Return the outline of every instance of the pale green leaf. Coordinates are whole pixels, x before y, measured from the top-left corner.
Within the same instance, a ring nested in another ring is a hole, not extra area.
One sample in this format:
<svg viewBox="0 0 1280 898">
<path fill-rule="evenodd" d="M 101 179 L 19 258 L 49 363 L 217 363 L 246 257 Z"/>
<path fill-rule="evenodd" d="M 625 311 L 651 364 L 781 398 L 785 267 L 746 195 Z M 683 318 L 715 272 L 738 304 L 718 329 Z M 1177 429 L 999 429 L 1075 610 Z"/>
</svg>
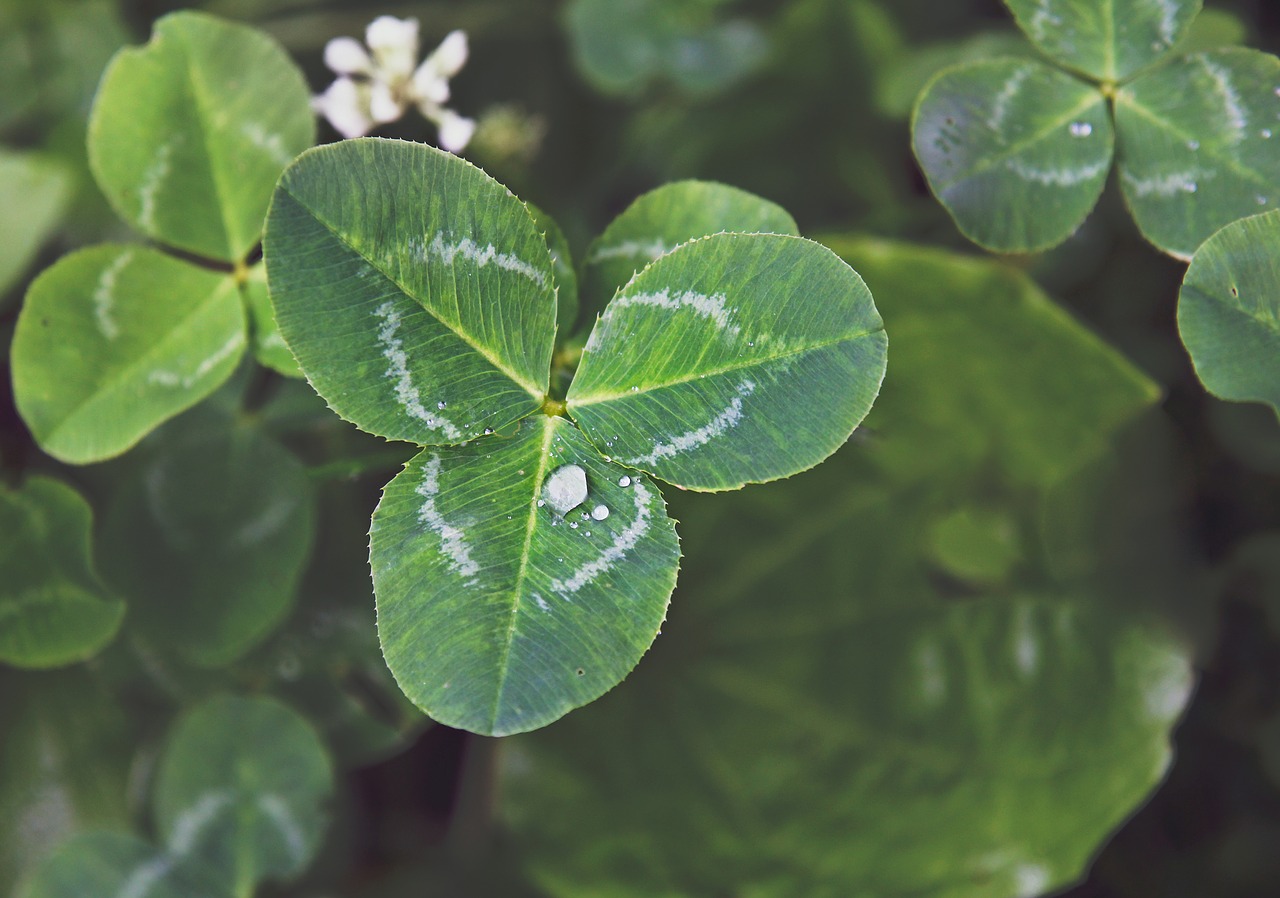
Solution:
<svg viewBox="0 0 1280 898">
<path fill-rule="evenodd" d="M 208 396 L 232 373 L 245 347 L 245 316 L 233 279 L 140 246 L 103 245 L 71 253 L 40 274 L 30 287 L 18 321 L 12 351 L 14 391 L 18 409 L 44 451 L 70 464 L 98 461 L 125 452 L 160 423 Z"/>
<path fill-rule="evenodd" d="M 1225 49 L 1192 55 L 1160 68 L 1119 89 L 1115 97 L 1115 116 L 1119 147 L 1119 169 L 1126 200 L 1143 235 L 1164 252 L 1189 260 L 1202 241 L 1232 221 L 1280 206 L 1280 58 L 1248 49 Z"/>
<path fill-rule="evenodd" d="M 1178 329 L 1203 384 L 1212 394 L 1232 401 L 1256 401 L 1268 403 L 1280 415 L 1280 209 L 1234 222 L 1209 238 L 1197 251 L 1184 278 L 1178 305 Z"/>
<path fill-rule="evenodd" d="M 849 240 L 843 248 L 875 290 L 894 341 L 894 364 L 872 418 L 883 426 L 811 473 L 728 496 L 678 495 L 687 559 L 673 613 L 652 653 L 624 687 L 543 732 L 512 741 L 504 786 L 507 818 L 538 882 L 553 896 L 628 898 L 727 895 L 779 898 L 810 894 L 982 898 L 1041 895 L 1079 877 L 1099 845 L 1160 780 L 1170 761 L 1169 737 L 1194 679 L 1185 652 L 1159 628 L 1134 614 L 1125 596 L 1090 592 L 1084 582 L 1056 578 L 1035 547 L 1047 480 L 1028 482 L 1025 469 L 1097 458 L 1110 432 L 1154 401 L 1152 385 L 1043 299 L 1027 280 L 997 264 L 899 244 Z M 981 529 L 1013 530 L 996 543 L 1025 546 L 1016 563 L 1000 562 L 1000 582 L 992 587 L 966 578 L 957 589 L 936 534 L 965 507 Z M 941 466 L 891 466 L 889 455 L 928 458 L 953 439 L 981 448 Z M 1064 430 L 1091 430 L 1050 453 L 1044 445 L 1059 435 L 1034 428 L 1057 414 Z M 1010 391 L 1014 379 L 1034 386 Z"/>
<path fill-rule="evenodd" d="M 284 173 L 272 204 L 265 246 L 270 291 L 280 331 L 311 383 L 337 413 L 373 434 L 424 444 L 457 443 L 509 424 L 539 408 L 548 386 L 556 313 L 553 266 L 547 245 L 524 204 L 484 173 L 454 155 L 420 144 L 365 138 L 309 150 Z"/>
<path fill-rule="evenodd" d="M 1037 47 L 1063 65 L 1102 81 L 1120 81 L 1148 66 L 1168 53 L 1184 36 L 1201 7 L 1201 0 L 1005 0 L 1019 25 Z"/>
<path fill-rule="evenodd" d="M 1104 188 L 1113 156 L 1113 131 L 1104 98 L 1096 88 L 1034 60 L 998 59 L 946 69 L 931 81 L 919 99 L 912 119 L 913 149 L 933 191 L 966 237 L 989 249 L 1004 252 L 1030 252 L 1045 249 L 1066 240 L 1083 222 Z"/>
<path fill-rule="evenodd" d="M 870 408 L 885 372 L 886 336 L 870 292 L 854 270 L 821 245 L 794 236 L 723 234 L 690 241 L 652 263 L 613 299 L 589 338 L 567 397 L 569 413 L 603 453 L 685 488 L 719 490 L 787 476 L 817 464 L 841 446 Z"/>
<path fill-rule="evenodd" d="M 88 142 L 90 161 L 100 186 L 119 214 L 143 233 L 159 241 L 212 259 L 241 261 L 258 241 L 273 186 L 287 163 L 315 141 L 309 91 L 300 71 L 277 42 L 259 31 L 199 13 L 178 12 L 157 20 L 151 41 L 143 47 L 122 49 L 105 71 L 90 121 Z"/>
<path fill-rule="evenodd" d="M 265 638 L 289 611 L 311 546 L 314 514 L 310 484 L 302 467 L 291 454 L 253 428 L 214 417 L 204 426 L 186 426 L 157 435 L 156 454 L 121 484 L 106 509 L 102 557 L 103 575 L 130 600 L 131 625 L 150 638 L 160 652 L 171 653 L 187 664 L 214 666 L 231 662 Z"/>
<path fill-rule="evenodd" d="M 134 835 L 101 832 L 78 835 L 65 843 L 39 867 L 18 891 L 17 898 L 156 898 L 233 898 L 207 871 L 161 851 Z"/>
<path fill-rule="evenodd" d="M 0 571 L 5 572 L 0 581 L 0 662 L 22 667 L 41 668 L 61 666 L 93 656 L 115 636 L 125 611 L 123 603 L 109 594 L 102 585 L 93 565 L 91 542 L 92 514 L 88 504 L 72 487 L 46 477 L 33 477 L 17 491 L 0 490 Z"/>
<path fill-rule="evenodd" d="M 799 234 L 796 223 L 784 209 L 755 195 L 723 184 L 689 180 L 666 184 L 637 198 L 588 248 L 584 262 L 582 292 L 584 325 L 589 327 L 604 309 L 609 299 L 646 265 L 688 240 L 723 232 Z"/>
<path fill-rule="evenodd" d="M 325 808 L 334 787 L 329 754 L 311 726 L 295 712 L 272 698 L 223 696 L 204 701 L 176 722 L 157 770 L 153 804 L 159 840 L 173 857 L 194 859 L 221 876 L 228 893 L 249 896 L 261 880 L 291 878 L 304 870 L 316 853 L 327 822 Z"/>
<path fill-rule="evenodd" d="M 933 522 L 929 529 L 928 554 L 943 572 L 969 586 L 984 587 L 998 585 L 1007 578 L 1024 554 L 1015 522 L 1008 514 L 998 509 L 966 506 L 942 515 Z"/>
<path fill-rule="evenodd" d="M 250 268 L 241 288 L 250 321 L 252 350 L 259 363 L 289 377 L 301 378 L 303 374 L 292 354 L 279 333 L 269 295 L 265 267 L 260 264 Z"/>
<path fill-rule="evenodd" d="M 547 213 L 531 203 L 525 203 L 538 229 L 542 232 L 547 243 L 552 260 L 557 299 L 557 313 L 556 324 L 558 337 L 562 339 L 570 335 L 579 312 L 579 293 L 577 277 L 568 240 L 559 226 Z"/>
<path fill-rule="evenodd" d="M 439 722 L 484 734 L 501 735 L 538 728 L 597 698 L 628 675 L 657 634 L 675 581 L 680 546 L 660 492 L 646 477 L 606 461 L 568 420 L 539 415 L 523 423 L 514 436 L 490 436 L 464 447 L 423 451 L 387 487 L 373 519 L 370 556 L 377 598 L 379 631 L 387 662 L 407 696 Z"/>
<path fill-rule="evenodd" d="M 70 198 L 72 184 L 69 170 L 56 162 L 33 153 L 18 153 L 0 149 L 0 208 L 8 212 L 0 218 L 0 305 L 4 294 L 23 271 L 57 225 Z"/>
</svg>

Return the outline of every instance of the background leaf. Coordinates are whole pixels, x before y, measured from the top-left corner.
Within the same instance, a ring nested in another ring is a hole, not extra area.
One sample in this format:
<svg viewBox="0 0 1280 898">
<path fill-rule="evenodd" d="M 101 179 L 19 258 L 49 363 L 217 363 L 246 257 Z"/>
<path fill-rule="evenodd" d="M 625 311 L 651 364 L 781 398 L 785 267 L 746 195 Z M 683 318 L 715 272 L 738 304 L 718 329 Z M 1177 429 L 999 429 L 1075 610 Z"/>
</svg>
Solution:
<svg viewBox="0 0 1280 898">
<path fill-rule="evenodd" d="M 1113 131 L 1103 96 L 1092 86 L 1033 60 L 998 59 L 947 68 L 930 82 L 919 99 L 912 119 L 913 149 L 932 190 L 967 238 L 989 249 L 1002 252 L 1031 252 L 1054 246 L 1067 238 L 1081 225 L 1102 192 L 1112 162 Z"/>
<path fill-rule="evenodd" d="M 490 436 L 464 447 L 423 451 L 387 488 L 372 521 L 370 556 L 378 602 L 379 633 L 388 664 L 407 696 L 439 722 L 488 735 L 504 735 L 545 725 L 612 688 L 635 667 L 660 627 L 675 580 L 680 547 L 660 492 L 647 478 L 607 461 L 567 419 L 537 415 L 510 437 Z M 560 506 L 549 484 L 571 473 L 585 477 L 585 492 L 569 507 Z"/>
<path fill-rule="evenodd" d="M 4 305 L 3 296 L 30 263 L 36 252 L 55 229 L 71 197 L 72 178 L 66 168 L 51 159 L 32 153 L 15 153 L 0 148 L 0 208 L 11 211 L 0 219 L 0 306 Z"/>
<path fill-rule="evenodd" d="M 687 180 L 668 183 L 639 197 L 596 238 L 586 252 L 583 269 L 584 327 L 589 328 L 614 294 L 651 261 L 692 239 L 722 232 L 800 234 L 796 223 L 786 211 L 775 204 L 742 190 L 713 182 Z"/>
<path fill-rule="evenodd" d="M 299 366 L 279 332 L 269 294 L 264 265 L 258 264 L 249 269 L 245 280 L 240 288 L 249 316 L 251 331 L 251 344 L 255 358 L 261 364 L 287 377 L 301 378 L 303 374 Z"/>
<path fill-rule="evenodd" d="M 303 155 L 283 176 L 271 209 L 265 248 L 270 289 L 280 331 L 313 386 L 338 414 L 373 434 L 425 444 L 456 443 L 501 428 L 538 409 L 547 390 L 556 314 L 553 267 L 548 248 L 526 207 L 499 183 L 456 156 L 424 145 L 376 139 L 358 139 L 315 149 Z"/>
<path fill-rule="evenodd" d="M 1208 239 L 1197 251 L 1183 281 L 1178 308 L 1178 329 L 1203 384 L 1213 394 L 1227 400 L 1266 402 L 1280 415 L 1280 209 L 1234 222 Z"/>
<path fill-rule="evenodd" d="M 288 878 L 301 872 L 317 851 L 327 822 L 324 806 L 332 793 L 333 777 L 328 753 L 309 723 L 273 698 L 222 696 L 207 700 L 187 713 L 175 724 L 157 772 L 153 803 L 159 838 L 172 856 L 196 859 L 220 875 L 229 894 L 249 895 L 261 880 Z"/>
<path fill-rule="evenodd" d="M 135 836 L 118 833 L 87 833 L 71 839 L 49 857 L 19 891 L 18 898 L 79 898 L 102 895 L 129 896 L 141 894 L 151 898 L 232 898 L 204 870 L 182 863 Z"/>
<path fill-rule="evenodd" d="M 525 203 L 537 227 L 543 234 L 548 246 L 552 261 L 557 297 L 557 313 L 556 320 L 557 336 L 561 341 L 571 333 L 579 312 L 579 293 L 577 277 L 568 240 L 559 226 L 547 213 L 532 204 Z"/>
<path fill-rule="evenodd" d="M 98 461 L 124 452 L 163 421 L 207 397 L 233 372 L 246 344 L 244 310 L 232 279 L 140 246 L 103 245 L 71 253 L 43 272 L 30 286 L 16 329 L 12 353 L 14 391 L 18 409 L 43 450 L 60 460 L 76 464 Z"/>
<path fill-rule="evenodd" d="M 857 273 L 819 244 L 791 236 L 722 234 L 690 242 L 654 261 L 613 300 L 591 334 L 568 394 L 568 411 L 599 448 L 622 463 L 638 467 L 679 486 L 698 489 L 731 489 L 750 481 L 773 480 L 813 466 L 836 450 L 868 411 L 884 376 L 886 337 L 871 296 Z"/>
<path fill-rule="evenodd" d="M 1156 61 L 1181 41 L 1201 7 L 1201 0 L 1005 0 L 1019 25 L 1036 46 L 1059 63 L 1097 79 L 1114 82 L 1126 78 Z"/>
<path fill-rule="evenodd" d="M 1084 581 L 1053 575 L 1039 552 L 1045 488 L 1019 477 L 1047 439 L 1019 422 L 1053 412 L 1089 435 L 1059 449 L 1059 462 L 1078 466 L 1110 449 L 1105 437 L 1155 398 L 1151 384 L 1045 301 L 1027 281 L 995 264 L 899 244 L 846 240 L 841 249 L 875 287 L 901 363 L 872 415 L 883 427 L 812 472 L 730 496 L 679 498 L 689 562 L 663 638 L 626 686 L 550 729 L 513 741 L 505 783 L 508 816 L 539 884 L 556 896 L 876 894 L 980 898 L 1040 895 L 1078 876 L 1099 842 L 1160 779 L 1170 759 L 1168 736 L 1192 685 L 1190 667 L 1177 643 L 1115 595 L 1090 591 Z M 972 520 L 995 514 L 1016 531 L 999 577 L 957 570 L 938 557 L 935 533 L 967 507 Z M 974 399 L 1014 369 L 1039 388 L 989 404 Z M 894 465 L 898 454 L 919 460 L 951 441 L 983 451 L 954 453 L 947 467 Z M 917 412 L 944 405 L 953 415 L 915 420 Z M 1040 473 L 1064 476 L 1060 466 L 1036 466 Z M 989 329 L 987 314 L 1008 325 Z"/>
<path fill-rule="evenodd" d="M 91 543 L 92 514 L 88 504 L 75 490 L 56 480 L 34 476 L 18 491 L 0 490 L 0 562 L 0 569 L 6 573 L 0 584 L 0 662 L 23 667 L 45 668 L 69 664 L 92 656 L 114 637 L 124 614 L 124 605 L 105 590 L 93 566 Z"/>
<path fill-rule="evenodd" d="M 98 183 L 119 214 L 140 231 L 156 240 L 209 258 L 230 261 L 242 260 L 258 242 L 274 183 L 291 159 L 314 142 L 315 130 L 309 91 L 300 71 L 276 42 L 257 30 L 198 13 L 178 12 L 156 21 L 151 41 L 145 47 L 122 49 L 104 73 L 89 127 L 89 155 Z"/>
<path fill-rule="evenodd" d="M 156 649 L 201 667 L 227 664 L 264 639 L 289 611 L 311 544 L 314 524 L 311 489 L 302 468 L 291 454 L 252 427 L 216 417 L 185 422 L 163 434 L 152 454 L 134 473 L 120 482 L 106 512 L 102 532 L 104 576 L 129 598 L 133 614 L 131 624 L 152 641 Z"/>
<path fill-rule="evenodd" d="M 1227 223 L 1275 207 L 1280 198 L 1280 58 L 1256 51 L 1236 48 L 1189 55 L 1120 87 L 1115 96 L 1115 116 L 1119 147 L 1119 168 L 1125 198 L 1143 235 L 1160 250 L 1188 260 L 1202 242 Z"/>
</svg>

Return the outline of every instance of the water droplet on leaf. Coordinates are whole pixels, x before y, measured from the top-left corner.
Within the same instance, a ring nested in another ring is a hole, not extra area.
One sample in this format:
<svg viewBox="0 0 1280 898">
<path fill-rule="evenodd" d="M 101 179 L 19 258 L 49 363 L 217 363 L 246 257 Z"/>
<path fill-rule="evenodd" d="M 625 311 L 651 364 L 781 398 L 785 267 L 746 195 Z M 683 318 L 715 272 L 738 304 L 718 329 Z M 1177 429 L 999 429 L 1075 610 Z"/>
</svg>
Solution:
<svg viewBox="0 0 1280 898">
<path fill-rule="evenodd" d="M 1086 122 L 1072 122 L 1069 126 L 1069 132 L 1073 137 L 1082 138 L 1092 135 L 1093 128 L 1091 124 Z"/>
<path fill-rule="evenodd" d="M 544 499 L 551 508 L 562 516 L 583 503 L 588 494 L 585 470 L 576 464 L 569 464 L 556 469 L 547 479 L 543 488 Z"/>
<path fill-rule="evenodd" d="M 618 484 L 622 487 L 628 487 L 631 483 L 631 477 L 624 475 L 619 478 Z"/>
<path fill-rule="evenodd" d="M 605 519 L 609 516 L 609 510 L 605 505 L 601 504 L 594 507 L 591 512 L 591 516 L 594 520 L 601 521 Z"/>
</svg>

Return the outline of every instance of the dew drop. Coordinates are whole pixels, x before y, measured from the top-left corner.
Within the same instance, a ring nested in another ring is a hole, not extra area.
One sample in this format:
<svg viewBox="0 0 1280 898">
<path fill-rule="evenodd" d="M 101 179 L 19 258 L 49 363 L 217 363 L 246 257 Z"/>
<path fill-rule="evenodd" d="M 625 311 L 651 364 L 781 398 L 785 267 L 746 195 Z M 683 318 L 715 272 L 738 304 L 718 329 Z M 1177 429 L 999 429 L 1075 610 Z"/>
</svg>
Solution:
<svg viewBox="0 0 1280 898">
<path fill-rule="evenodd" d="M 639 387 L 634 385 L 630 388 L 631 393 L 632 392 L 637 392 L 639 391 Z"/>
<path fill-rule="evenodd" d="M 591 512 L 591 516 L 594 520 L 599 521 L 606 519 L 609 515 L 609 510 L 605 505 L 601 504 L 594 507 Z"/>
<path fill-rule="evenodd" d="M 592 535 L 591 531 L 587 530 L 589 531 L 584 531 L 585 536 L 589 537 Z"/>
<path fill-rule="evenodd" d="M 1192 139 L 1187 141 L 1186 146 L 1188 150 L 1195 151 L 1200 148 L 1200 142 L 1196 140 Z"/>
<path fill-rule="evenodd" d="M 437 401 L 437 407 L 440 411 L 447 407 L 447 403 L 443 401 Z"/>
<path fill-rule="evenodd" d="M 620 477 L 618 483 L 620 487 L 626 487 L 630 486 L 631 482 L 631 477 L 624 475 Z"/>
<path fill-rule="evenodd" d="M 585 470 L 576 464 L 569 464 L 556 469 L 547 479 L 543 488 L 543 497 L 553 510 L 562 516 L 583 503 L 588 494 Z"/>
<path fill-rule="evenodd" d="M 1069 126 L 1069 132 L 1073 137 L 1082 138 L 1092 135 L 1093 128 L 1091 124 L 1086 122 L 1072 122 Z"/>
<path fill-rule="evenodd" d="M 579 523 L 576 521 L 572 521 L 574 522 L 570 522 L 570 528 L 575 530 L 579 528 Z"/>
<path fill-rule="evenodd" d="M 524 476 L 526 472 L 522 469 L 521 469 L 517 472 L 519 476 Z"/>
<path fill-rule="evenodd" d="M 1185 192 L 1190 193 L 1194 193 L 1198 190 L 1198 185 L 1194 182 L 1189 182 L 1184 184 L 1182 188 Z"/>
<path fill-rule="evenodd" d="M 1272 131 L 1269 129 L 1262 129 L 1259 133 L 1261 138 L 1266 139 L 1270 139 L 1272 136 Z"/>
<path fill-rule="evenodd" d="M 546 503 L 545 502 L 544 500 L 540 499 L 537 502 L 537 506 L 540 507 L 544 507 Z"/>
<path fill-rule="evenodd" d="M 1269 200 L 1266 196 L 1260 195 L 1256 195 L 1255 199 L 1258 205 L 1262 206 L 1268 204 Z"/>
<path fill-rule="evenodd" d="M 491 428 L 485 428 L 483 431 L 483 435 L 491 435 L 495 431 Z"/>
<path fill-rule="evenodd" d="M 1274 90 L 1275 95 L 1280 98 L 1280 86 L 1277 86 Z"/>
</svg>

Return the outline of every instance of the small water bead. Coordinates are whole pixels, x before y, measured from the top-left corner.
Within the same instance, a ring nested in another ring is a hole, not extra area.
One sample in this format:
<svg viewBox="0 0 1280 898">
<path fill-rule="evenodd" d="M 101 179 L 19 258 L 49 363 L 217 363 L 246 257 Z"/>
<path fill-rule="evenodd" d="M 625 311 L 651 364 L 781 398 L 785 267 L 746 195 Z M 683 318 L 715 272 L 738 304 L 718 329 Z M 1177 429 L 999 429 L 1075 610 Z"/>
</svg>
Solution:
<svg viewBox="0 0 1280 898">
<path fill-rule="evenodd" d="M 578 529 L 580 524 L 576 521 L 572 521 L 569 525 L 571 529 Z"/>
<path fill-rule="evenodd" d="M 1266 205 L 1269 203 L 1269 199 L 1265 196 L 1261 195 L 1256 195 L 1255 199 L 1258 205 Z"/>
<path fill-rule="evenodd" d="M 1197 151 L 1200 147 L 1200 142 L 1196 140 L 1192 139 L 1187 141 L 1186 145 L 1187 149 L 1193 151 Z"/>
<path fill-rule="evenodd" d="M 447 403 L 443 401 L 437 401 L 437 407 L 440 411 L 447 407 Z"/>
<path fill-rule="evenodd" d="M 1091 124 L 1086 122 L 1072 122 L 1069 126 L 1069 132 L 1073 137 L 1082 138 L 1092 135 L 1093 128 Z"/>
<path fill-rule="evenodd" d="M 1198 185 L 1194 182 L 1189 182 L 1182 186 L 1183 190 L 1188 193 L 1194 193 L 1198 190 Z"/>
<path fill-rule="evenodd" d="M 631 482 L 631 477 L 624 475 L 619 478 L 618 485 L 623 488 L 630 486 Z"/>
<path fill-rule="evenodd" d="M 547 479 L 543 488 L 544 498 L 557 513 L 563 516 L 584 502 L 588 494 L 586 475 L 583 468 L 575 464 L 569 464 L 556 469 Z"/>
<path fill-rule="evenodd" d="M 601 504 L 592 509 L 591 516 L 595 521 L 604 521 L 609 515 L 609 510 L 605 505 Z"/>
<path fill-rule="evenodd" d="M 637 386 L 632 386 L 630 389 L 631 392 L 637 392 L 639 391 L 639 387 Z"/>
<path fill-rule="evenodd" d="M 1259 133 L 1261 138 L 1266 139 L 1270 139 L 1272 136 L 1272 131 L 1269 129 L 1262 129 Z"/>
<path fill-rule="evenodd" d="M 485 428 L 483 431 L 483 435 L 490 435 L 494 433 L 494 430 L 491 428 Z"/>
<path fill-rule="evenodd" d="M 537 506 L 540 507 L 544 507 L 545 505 L 545 501 L 541 499 L 540 498 L 537 502 Z"/>
</svg>

